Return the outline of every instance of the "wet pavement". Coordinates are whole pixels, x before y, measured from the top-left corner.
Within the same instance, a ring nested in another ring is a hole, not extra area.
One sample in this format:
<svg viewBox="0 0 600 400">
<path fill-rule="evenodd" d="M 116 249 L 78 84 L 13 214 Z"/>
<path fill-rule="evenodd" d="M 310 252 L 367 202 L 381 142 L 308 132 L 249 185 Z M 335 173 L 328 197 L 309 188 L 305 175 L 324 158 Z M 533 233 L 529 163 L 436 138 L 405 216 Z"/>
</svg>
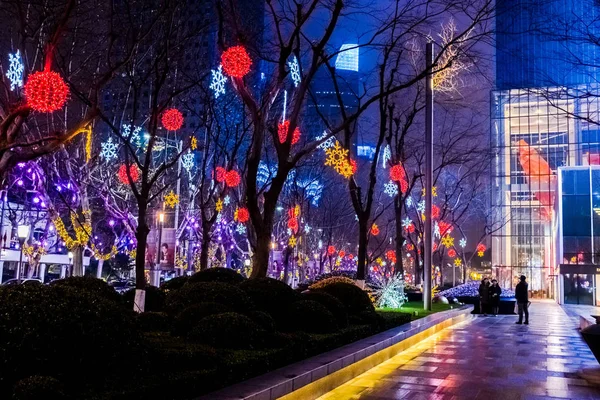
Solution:
<svg viewBox="0 0 600 400">
<path fill-rule="evenodd" d="M 593 355 L 578 333 L 575 318 L 568 316 L 560 306 L 552 302 L 534 302 L 530 309 L 530 325 L 516 325 L 517 316 L 477 317 L 436 334 L 319 398 L 320 400 L 345 399 L 387 400 L 392 399 L 477 399 L 494 400 L 567 398 L 572 399 L 600 399 L 600 389 L 591 386 L 577 375 L 577 371 L 583 368 L 600 368 Z"/>
</svg>

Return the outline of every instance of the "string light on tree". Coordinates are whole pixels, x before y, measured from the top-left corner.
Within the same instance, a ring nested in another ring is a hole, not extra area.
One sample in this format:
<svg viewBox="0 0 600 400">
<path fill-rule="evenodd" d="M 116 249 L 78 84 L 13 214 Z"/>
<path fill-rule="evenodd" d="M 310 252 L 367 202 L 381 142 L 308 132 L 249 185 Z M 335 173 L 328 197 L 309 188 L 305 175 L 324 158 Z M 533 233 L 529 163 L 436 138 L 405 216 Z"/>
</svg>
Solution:
<svg viewBox="0 0 600 400">
<path fill-rule="evenodd" d="M 223 70 L 226 74 L 235 78 L 242 78 L 250 72 L 250 68 L 252 64 L 252 61 L 245 48 L 239 45 L 231 47 L 224 51 L 221 58 Z"/>
<path fill-rule="evenodd" d="M 382 168 L 386 168 L 387 164 L 387 162 L 391 160 L 391 153 L 390 146 L 388 145 L 385 146 L 382 158 Z"/>
<path fill-rule="evenodd" d="M 330 148 L 335 146 L 336 140 L 334 136 L 329 137 L 329 138 L 319 145 L 317 147 L 325 151 Z M 317 142 L 323 139 L 328 136 L 328 135 L 327 131 L 323 131 L 321 135 L 316 138 Z"/>
<path fill-rule="evenodd" d="M 183 124 L 184 119 L 182 113 L 178 110 L 174 108 L 166 110 L 163 114 L 161 121 L 165 129 L 171 131 L 175 131 L 181 128 Z"/>
<path fill-rule="evenodd" d="M 213 92 L 216 100 L 221 94 L 225 95 L 225 85 L 227 78 L 223 75 L 222 65 L 219 65 L 216 71 L 211 69 L 211 82 L 209 87 Z"/>
<path fill-rule="evenodd" d="M 298 87 L 298 85 L 301 81 L 301 78 L 299 64 L 296 56 L 293 56 L 292 62 L 288 61 L 288 66 L 290 69 L 290 75 L 294 84 L 295 87 Z"/>
<path fill-rule="evenodd" d="M 164 198 L 165 205 L 170 208 L 174 208 L 179 202 L 179 196 L 176 194 L 171 190 Z"/>
<path fill-rule="evenodd" d="M 127 167 L 125 164 L 121 164 L 118 171 L 118 177 L 122 184 L 129 184 L 129 180 L 128 176 Z M 132 182 L 137 182 L 140 176 L 138 166 L 132 163 L 129 167 L 129 175 L 131 178 Z"/>
<path fill-rule="evenodd" d="M 416 207 L 418 212 L 422 214 L 425 212 L 425 200 L 423 200 L 419 202 Z"/>
<path fill-rule="evenodd" d="M 433 236 L 437 238 L 440 238 L 441 236 L 440 228 L 439 225 L 436 220 L 436 222 L 434 224 L 434 231 Z"/>
<path fill-rule="evenodd" d="M 141 134 L 142 127 L 133 125 L 133 133 L 132 130 L 132 125 L 128 124 L 124 124 L 122 127 L 122 135 L 124 138 L 129 140 L 129 142 L 137 146 L 137 147 L 141 147 L 141 137 L 140 132 Z M 130 137 L 131 134 L 131 139 Z"/>
<path fill-rule="evenodd" d="M 39 71 L 30 75 L 25 86 L 25 95 L 28 106 L 36 111 L 49 113 L 61 109 L 66 102 L 69 92 L 68 87 L 62 78 L 57 72 L 49 71 Z"/>
<path fill-rule="evenodd" d="M 20 52 L 18 49 L 15 54 L 9 54 L 9 67 L 6 76 L 10 82 L 10 90 L 13 91 L 17 88 L 21 88 L 23 85 L 24 65 L 22 61 Z"/>
<path fill-rule="evenodd" d="M 408 196 L 406 199 L 406 206 L 408 207 L 412 207 L 414 204 L 414 202 L 411 196 Z"/>
<path fill-rule="evenodd" d="M 465 248 L 467 243 L 466 239 L 465 238 L 461 238 L 459 242 L 460 247 Z"/>
<path fill-rule="evenodd" d="M 100 155 L 103 160 L 107 162 L 117 158 L 117 148 L 118 148 L 117 144 L 113 142 L 112 137 L 109 137 L 107 141 L 101 143 L 101 150 Z"/>
</svg>

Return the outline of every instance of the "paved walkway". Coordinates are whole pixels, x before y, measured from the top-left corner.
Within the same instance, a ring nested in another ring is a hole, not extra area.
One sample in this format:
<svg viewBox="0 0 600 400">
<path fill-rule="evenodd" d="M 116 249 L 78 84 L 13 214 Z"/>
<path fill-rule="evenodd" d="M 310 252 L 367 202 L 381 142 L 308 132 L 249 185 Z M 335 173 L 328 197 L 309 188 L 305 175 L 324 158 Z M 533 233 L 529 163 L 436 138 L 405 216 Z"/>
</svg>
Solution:
<svg viewBox="0 0 600 400">
<path fill-rule="evenodd" d="M 532 303 L 530 325 L 515 325 L 516 316 L 478 317 L 445 330 L 359 376 L 320 398 L 320 400 L 364 399 L 369 400 L 414 399 L 477 399 L 494 400 L 567 398 L 572 399 L 600 399 L 600 390 L 589 386 L 575 374 L 578 369 L 599 366 L 590 350 L 580 337 L 573 320 L 555 303 Z"/>
</svg>

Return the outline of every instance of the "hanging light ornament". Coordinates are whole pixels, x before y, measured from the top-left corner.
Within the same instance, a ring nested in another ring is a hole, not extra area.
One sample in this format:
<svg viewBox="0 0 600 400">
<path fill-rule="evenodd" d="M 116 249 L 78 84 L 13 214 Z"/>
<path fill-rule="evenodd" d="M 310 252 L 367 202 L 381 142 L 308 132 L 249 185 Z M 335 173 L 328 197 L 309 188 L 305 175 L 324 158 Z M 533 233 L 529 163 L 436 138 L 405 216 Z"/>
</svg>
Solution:
<svg viewBox="0 0 600 400">
<path fill-rule="evenodd" d="M 250 72 L 250 66 L 252 65 L 252 61 L 245 48 L 239 45 L 231 47 L 224 51 L 221 58 L 223 70 L 224 70 L 226 74 L 235 78 L 242 78 Z"/>
<path fill-rule="evenodd" d="M 129 184 L 129 180 L 127 172 L 127 167 L 125 164 L 121 164 L 121 165 L 118 171 L 118 177 L 120 181 L 124 184 Z M 129 176 L 130 174 L 132 182 L 137 182 L 139 179 L 139 170 L 137 166 L 138 165 L 132 164 L 129 167 Z"/>
<path fill-rule="evenodd" d="M 298 219 L 294 217 L 295 218 L 291 218 L 288 220 L 287 227 L 294 232 L 295 235 L 298 231 L 299 227 Z"/>
<path fill-rule="evenodd" d="M 181 128 L 183 124 L 184 119 L 182 114 L 178 109 L 172 108 L 164 112 L 161 120 L 164 128 L 170 131 L 175 131 Z"/>
<path fill-rule="evenodd" d="M 287 138 L 290 123 L 286 120 L 278 125 L 278 134 L 279 140 L 281 144 L 285 143 Z M 296 127 L 293 132 L 292 140 L 291 144 L 293 145 L 297 143 L 300 139 L 301 133 L 298 127 Z"/>
<path fill-rule="evenodd" d="M 227 174 L 227 172 L 225 168 L 221 167 L 216 167 L 215 170 L 215 178 L 217 181 L 217 182 L 221 183 L 225 181 Z"/>
<path fill-rule="evenodd" d="M 384 254 L 386 254 L 386 258 L 392 262 L 392 263 L 396 263 L 396 252 L 393 250 L 389 250 Z"/>
<path fill-rule="evenodd" d="M 432 205 L 432 211 L 431 209 L 432 217 L 433 218 L 439 218 L 440 214 L 440 210 L 438 206 L 434 205 Z"/>
<path fill-rule="evenodd" d="M 371 231 L 371 234 L 375 236 L 379 235 L 380 231 L 379 227 L 375 224 L 373 224 L 370 231 Z"/>
<path fill-rule="evenodd" d="M 327 253 L 329 256 L 333 256 L 336 252 L 336 250 L 335 246 L 331 245 L 327 247 Z"/>
<path fill-rule="evenodd" d="M 405 180 L 406 175 L 403 166 L 400 164 L 398 164 L 393 166 L 390 169 L 390 179 L 393 181 L 401 182 L 399 181 Z"/>
<path fill-rule="evenodd" d="M 61 109 L 64 105 L 67 99 L 69 92 L 68 87 L 62 78 L 57 72 L 49 71 L 39 71 L 30 75 L 25 86 L 25 95 L 28 106 L 36 111 L 43 112 L 52 112 Z"/>
<path fill-rule="evenodd" d="M 455 258 L 457 253 L 456 252 L 454 249 L 450 249 L 449 251 L 448 249 L 448 256 L 452 258 Z"/>
<path fill-rule="evenodd" d="M 241 223 L 246 223 L 249 219 L 249 213 L 248 209 L 244 207 L 240 207 L 239 209 L 238 207 L 234 213 L 234 220 L 235 220 Z"/>
<path fill-rule="evenodd" d="M 240 184 L 241 180 L 241 178 L 238 172 L 234 170 L 229 170 L 225 175 L 225 179 L 224 177 L 225 182 L 228 187 L 236 187 Z"/>
</svg>

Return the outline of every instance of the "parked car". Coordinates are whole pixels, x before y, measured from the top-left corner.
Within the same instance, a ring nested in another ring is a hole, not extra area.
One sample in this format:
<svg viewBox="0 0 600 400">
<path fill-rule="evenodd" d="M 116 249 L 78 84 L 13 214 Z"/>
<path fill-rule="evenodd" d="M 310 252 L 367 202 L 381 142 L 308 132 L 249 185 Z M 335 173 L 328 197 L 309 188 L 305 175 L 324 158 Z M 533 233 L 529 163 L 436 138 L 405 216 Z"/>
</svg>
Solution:
<svg viewBox="0 0 600 400">
<path fill-rule="evenodd" d="M 13 286 L 21 284 L 22 285 L 39 285 L 43 284 L 41 280 L 37 278 L 23 278 L 25 279 L 20 279 L 20 284 L 18 279 L 10 279 L 2 283 L 2 286 Z"/>
<path fill-rule="evenodd" d="M 134 282 L 130 280 L 114 280 L 109 282 L 108 281 L 108 285 L 112 287 L 119 293 L 123 293 L 131 289 L 135 288 L 135 282 Z"/>
</svg>

